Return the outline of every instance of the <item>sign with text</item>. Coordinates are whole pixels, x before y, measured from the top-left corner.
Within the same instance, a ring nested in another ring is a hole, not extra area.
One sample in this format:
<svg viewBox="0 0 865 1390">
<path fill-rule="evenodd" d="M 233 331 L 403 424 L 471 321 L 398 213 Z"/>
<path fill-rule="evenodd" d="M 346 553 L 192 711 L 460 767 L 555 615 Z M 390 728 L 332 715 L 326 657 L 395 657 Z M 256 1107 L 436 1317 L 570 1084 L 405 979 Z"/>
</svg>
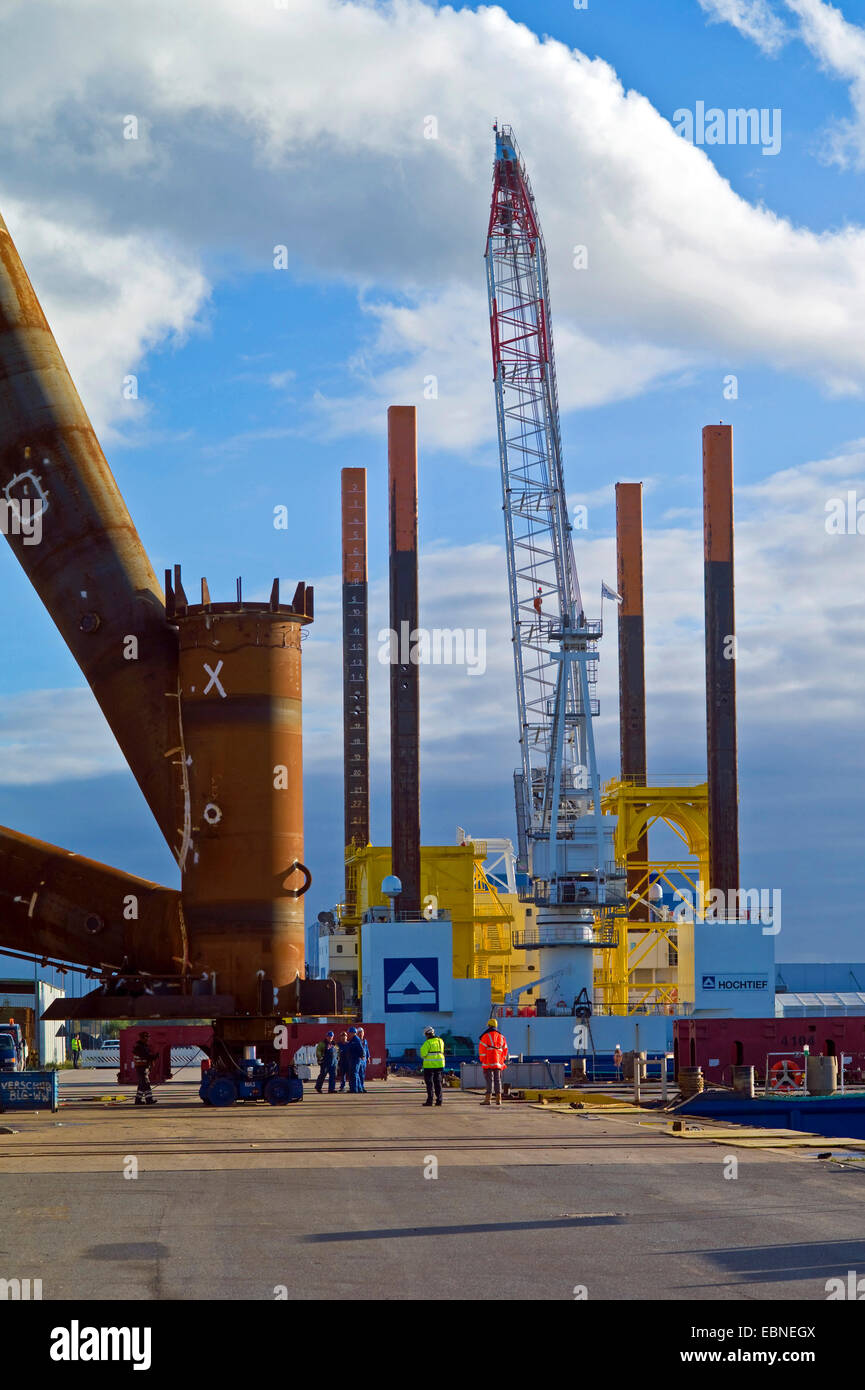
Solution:
<svg viewBox="0 0 865 1390">
<path fill-rule="evenodd" d="M 49 1109 L 56 1112 L 58 1105 L 58 1083 L 56 1071 L 14 1073 L 0 1076 L 0 1111 L 18 1110 Z"/>
</svg>

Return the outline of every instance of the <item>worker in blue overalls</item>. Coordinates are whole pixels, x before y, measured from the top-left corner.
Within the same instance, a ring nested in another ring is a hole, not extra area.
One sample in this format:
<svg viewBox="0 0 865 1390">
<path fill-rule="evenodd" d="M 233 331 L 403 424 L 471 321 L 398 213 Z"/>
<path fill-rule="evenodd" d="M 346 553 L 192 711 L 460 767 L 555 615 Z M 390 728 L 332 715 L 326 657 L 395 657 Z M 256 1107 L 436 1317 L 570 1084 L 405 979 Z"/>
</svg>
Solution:
<svg viewBox="0 0 865 1390">
<path fill-rule="evenodd" d="M 318 1047 L 320 1066 L 319 1076 L 315 1084 L 316 1091 L 321 1095 L 325 1078 L 328 1080 L 328 1093 L 334 1093 L 336 1082 L 336 1050 L 333 1031 L 329 1031 Z"/>
<path fill-rule="evenodd" d="M 351 1070 L 350 1063 L 347 1032 L 343 1031 L 337 1044 L 338 1058 L 337 1072 L 338 1090 L 344 1092 Z"/>
<path fill-rule="evenodd" d="M 360 1069 L 363 1063 L 365 1055 L 364 1045 L 358 1035 L 357 1027 L 351 1027 L 348 1032 L 348 1065 L 349 1089 L 351 1093 L 360 1093 L 361 1089 L 360 1082 Z"/>
<path fill-rule="evenodd" d="M 364 1056 L 359 1068 L 359 1091 L 366 1094 L 365 1081 L 367 1066 L 370 1061 L 370 1051 L 363 1027 L 358 1027 L 357 1031 L 357 1035 L 363 1046 L 364 1052 Z"/>
</svg>

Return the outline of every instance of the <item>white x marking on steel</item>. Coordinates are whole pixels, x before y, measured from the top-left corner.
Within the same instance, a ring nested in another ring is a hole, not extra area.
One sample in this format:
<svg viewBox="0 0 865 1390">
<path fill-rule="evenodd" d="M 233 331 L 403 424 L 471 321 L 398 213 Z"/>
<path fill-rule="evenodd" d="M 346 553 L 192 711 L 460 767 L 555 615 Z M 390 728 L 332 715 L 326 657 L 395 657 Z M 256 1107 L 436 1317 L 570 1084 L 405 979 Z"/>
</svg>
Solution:
<svg viewBox="0 0 865 1390">
<path fill-rule="evenodd" d="M 224 663 L 221 659 L 217 664 L 215 671 L 206 663 L 204 663 L 204 670 L 210 676 L 210 680 L 204 691 L 205 696 L 215 684 L 221 697 L 226 699 L 226 692 L 218 678 Z"/>
</svg>

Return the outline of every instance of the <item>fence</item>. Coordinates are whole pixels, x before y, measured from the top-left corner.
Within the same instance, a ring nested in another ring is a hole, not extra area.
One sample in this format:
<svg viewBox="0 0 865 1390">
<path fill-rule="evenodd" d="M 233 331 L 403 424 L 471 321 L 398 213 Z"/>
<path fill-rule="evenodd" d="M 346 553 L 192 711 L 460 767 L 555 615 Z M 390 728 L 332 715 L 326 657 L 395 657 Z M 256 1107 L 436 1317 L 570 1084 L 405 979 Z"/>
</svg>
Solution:
<svg viewBox="0 0 865 1390">
<path fill-rule="evenodd" d="M 83 1049 L 80 1055 L 80 1066 L 84 1068 L 112 1068 L 119 1071 L 120 1065 L 120 1052 L 119 1046 L 114 1048 L 97 1048 Z"/>
<path fill-rule="evenodd" d="M 80 1067 L 87 1068 L 104 1068 L 119 1071 L 121 1063 L 119 1048 L 95 1048 L 82 1050 Z M 199 1069 L 201 1060 L 207 1055 L 199 1047 L 192 1045 L 171 1048 L 171 1069 L 174 1074 L 187 1067 Z"/>
</svg>

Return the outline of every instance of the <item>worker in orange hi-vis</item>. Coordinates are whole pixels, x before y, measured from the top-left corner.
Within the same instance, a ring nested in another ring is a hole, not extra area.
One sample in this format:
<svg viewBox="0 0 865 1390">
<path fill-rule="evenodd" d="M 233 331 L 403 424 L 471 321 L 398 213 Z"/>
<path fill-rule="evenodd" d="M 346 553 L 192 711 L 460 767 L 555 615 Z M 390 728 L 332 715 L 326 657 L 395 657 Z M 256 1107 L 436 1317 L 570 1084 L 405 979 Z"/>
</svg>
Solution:
<svg viewBox="0 0 865 1390">
<path fill-rule="evenodd" d="M 533 601 L 534 609 L 540 618 L 542 615 L 542 588 L 539 584 L 537 594 Z"/>
<path fill-rule="evenodd" d="M 497 1019 L 491 1017 L 486 1030 L 479 1040 L 479 1051 L 480 1063 L 484 1073 L 486 1093 L 481 1104 L 490 1106 L 494 1093 L 496 1106 L 500 1107 L 502 1103 L 502 1074 L 508 1062 L 508 1046 L 504 1035 L 498 1031 Z"/>
</svg>

